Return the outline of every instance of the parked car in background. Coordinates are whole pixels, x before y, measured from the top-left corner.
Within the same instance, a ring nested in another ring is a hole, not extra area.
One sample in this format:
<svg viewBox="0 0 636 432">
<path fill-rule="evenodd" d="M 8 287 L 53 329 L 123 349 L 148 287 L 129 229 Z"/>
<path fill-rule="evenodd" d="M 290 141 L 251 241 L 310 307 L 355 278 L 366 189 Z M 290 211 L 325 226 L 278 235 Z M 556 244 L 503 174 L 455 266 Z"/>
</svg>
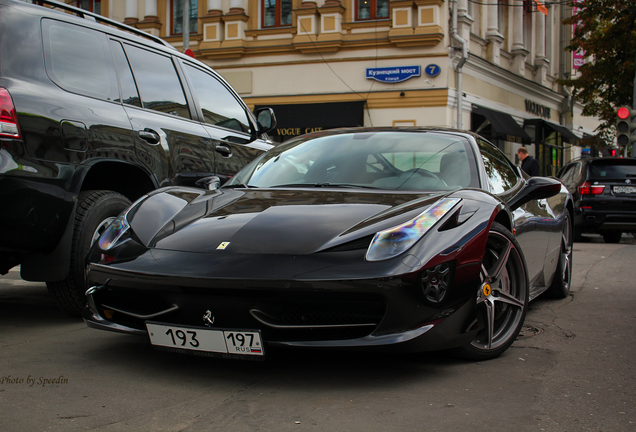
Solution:
<svg viewBox="0 0 636 432">
<path fill-rule="evenodd" d="M 571 196 L 561 182 L 552 178 L 524 176 L 497 148 L 475 134 L 458 131 L 429 129 L 354 128 L 313 133 L 284 142 L 253 161 L 220 189 L 207 191 L 182 187 L 170 187 L 149 193 L 115 220 L 95 244 L 90 254 L 88 304 L 83 316 L 90 327 L 147 336 L 154 346 L 204 355 L 262 359 L 266 346 L 426 351 L 454 348 L 463 357 L 482 360 L 500 356 L 514 341 L 524 321 L 528 302 L 544 292 L 559 299 L 568 296 L 572 271 Z"/>
<path fill-rule="evenodd" d="M 21 264 L 21 275 L 25 280 L 46 282 L 49 290 L 68 312 L 79 315 L 85 304 L 85 257 L 92 243 L 118 214 L 140 197 L 156 188 L 171 185 L 195 185 L 200 179 L 214 175 L 226 181 L 246 164 L 270 148 L 266 134 L 275 124 L 272 111 L 267 108 L 254 115 L 236 93 L 218 74 L 202 63 L 179 52 L 161 39 L 90 12 L 53 1 L 30 2 L 11 0 L 0 0 L 0 203 L 0 274 Z"/>
<path fill-rule="evenodd" d="M 589 233 L 601 234 L 606 243 L 619 243 L 623 232 L 636 233 L 636 158 L 604 157 L 602 158 L 585 158 L 573 160 L 564 166 L 557 175 L 572 194 L 574 199 L 574 239 L 579 242 L 582 234 Z"/>
</svg>

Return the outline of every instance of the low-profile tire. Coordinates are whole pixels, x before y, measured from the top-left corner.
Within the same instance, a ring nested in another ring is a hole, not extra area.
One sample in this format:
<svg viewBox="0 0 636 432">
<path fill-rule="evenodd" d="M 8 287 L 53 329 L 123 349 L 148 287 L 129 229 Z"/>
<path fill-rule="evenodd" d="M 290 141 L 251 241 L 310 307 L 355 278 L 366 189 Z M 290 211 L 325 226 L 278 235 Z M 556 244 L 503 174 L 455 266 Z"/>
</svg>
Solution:
<svg viewBox="0 0 636 432">
<path fill-rule="evenodd" d="M 573 244 L 572 228 L 570 221 L 569 213 L 566 212 L 562 230 L 561 245 L 559 259 L 553 280 L 551 285 L 546 292 L 547 297 L 560 299 L 565 298 L 569 295 L 572 275 L 572 242 Z"/>
<path fill-rule="evenodd" d="M 622 235 L 622 232 L 611 232 L 609 233 L 603 233 L 602 236 L 604 240 L 605 243 L 619 243 L 621 239 Z"/>
<path fill-rule="evenodd" d="M 86 304 L 86 258 L 90 248 L 110 223 L 124 210 L 132 203 L 121 194 L 111 191 L 99 190 L 101 191 L 88 191 L 79 193 L 77 209 L 75 216 L 74 230 L 71 251 L 69 272 L 65 280 L 46 283 L 49 291 L 66 312 L 74 316 L 81 316 L 82 310 Z"/>
<path fill-rule="evenodd" d="M 494 222 L 489 233 L 483 260 L 481 279 L 476 297 L 476 317 L 473 323 L 469 326 L 469 330 L 477 330 L 475 337 L 470 344 L 458 348 L 455 352 L 460 357 L 471 360 L 482 361 L 497 357 L 507 350 L 515 340 L 524 322 L 528 303 L 529 287 L 524 257 L 519 245 L 513 235 L 501 224 Z"/>
</svg>

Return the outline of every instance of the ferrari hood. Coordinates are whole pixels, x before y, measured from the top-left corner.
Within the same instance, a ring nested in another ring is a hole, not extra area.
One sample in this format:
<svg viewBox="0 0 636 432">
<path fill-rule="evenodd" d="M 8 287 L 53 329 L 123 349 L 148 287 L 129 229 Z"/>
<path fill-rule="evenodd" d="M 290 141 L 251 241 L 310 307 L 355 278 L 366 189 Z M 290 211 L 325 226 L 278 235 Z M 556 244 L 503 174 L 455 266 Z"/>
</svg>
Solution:
<svg viewBox="0 0 636 432">
<path fill-rule="evenodd" d="M 314 190 L 242 190 L 222 189 L 220 193 L 203 195 L 193 200 L 183 207 L 166 223 L 161 228 L 148 243 L 157 249 L 204 253 L 277 254 L 308 254 L 338 246 L 373 235 L 378 231 L 394 226 L 414 217 L 440 198 L 440 194 L 386 193 L 375 191 L 361 191 L 318 189 Z M 143 220 L 150 217 L 141 206 L 130 226 L 146 229 L 150 225 Z"/>
</svg>

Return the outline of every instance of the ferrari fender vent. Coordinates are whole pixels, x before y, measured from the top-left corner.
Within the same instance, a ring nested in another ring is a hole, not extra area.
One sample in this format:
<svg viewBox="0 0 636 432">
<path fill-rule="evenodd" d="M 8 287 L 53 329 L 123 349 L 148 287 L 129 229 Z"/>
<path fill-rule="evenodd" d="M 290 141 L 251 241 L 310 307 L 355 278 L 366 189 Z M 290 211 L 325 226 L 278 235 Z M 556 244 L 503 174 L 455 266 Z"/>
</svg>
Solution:
<svg viewBox="0 0 636 432">
<path fill-rule="evenodd" d="M 373 235 L 365 237 L 346 243 L 327 249 L 321 252 L 340 252 L 365 249 L 364 250 L 368 249 L 369 245 L 371 242 L 374 236 Z"/>
</svg>

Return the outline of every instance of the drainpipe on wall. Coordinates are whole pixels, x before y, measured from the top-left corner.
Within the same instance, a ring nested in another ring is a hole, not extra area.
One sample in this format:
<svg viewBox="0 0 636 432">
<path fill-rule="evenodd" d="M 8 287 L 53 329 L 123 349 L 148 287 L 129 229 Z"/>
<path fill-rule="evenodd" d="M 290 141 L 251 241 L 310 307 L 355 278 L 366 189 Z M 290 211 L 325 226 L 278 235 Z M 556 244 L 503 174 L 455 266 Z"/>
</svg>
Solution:
<svg viewBox="0 0 636 432">
<path fill-rule="evenodd" d="M 461 45 L 462 54 L 460 59 L 456 68 L 457 76 L 457 129 L 463 129 L 462 110 L 463 112 L 463 84 L 462 80 L 463 76 L 462 68 L 468 59 L 468 44 L 457 32 L 458 21 L 457 17 L 458 13 L 458 0 L 453 1 L 452 18 L 451 38 Z M 456 49 L 458 48 L 452 47 Z"/>
<path fill-rule="evenodd" d="M 573 109 L 573 103 L 574 105 L 573 96 L 566 86 L 562 85 L 561 88 L 564 95 L 564 99 L 561 104 L 560 124 L 565 126 L 565 113 Z M 566 68 L 566 52 L 565 48 L 567 43 L 566 38 L 565 26 L 561 27 L 560 42 L 560 76 L 565 78 Z M 566 3 L 561 3 L 561 18 L 563 19 L 566 14 Z M 562 163 L 566 162 L 564 159 Z M 565 154 L 562 156 L 565 158 Z"/>
</svg>

